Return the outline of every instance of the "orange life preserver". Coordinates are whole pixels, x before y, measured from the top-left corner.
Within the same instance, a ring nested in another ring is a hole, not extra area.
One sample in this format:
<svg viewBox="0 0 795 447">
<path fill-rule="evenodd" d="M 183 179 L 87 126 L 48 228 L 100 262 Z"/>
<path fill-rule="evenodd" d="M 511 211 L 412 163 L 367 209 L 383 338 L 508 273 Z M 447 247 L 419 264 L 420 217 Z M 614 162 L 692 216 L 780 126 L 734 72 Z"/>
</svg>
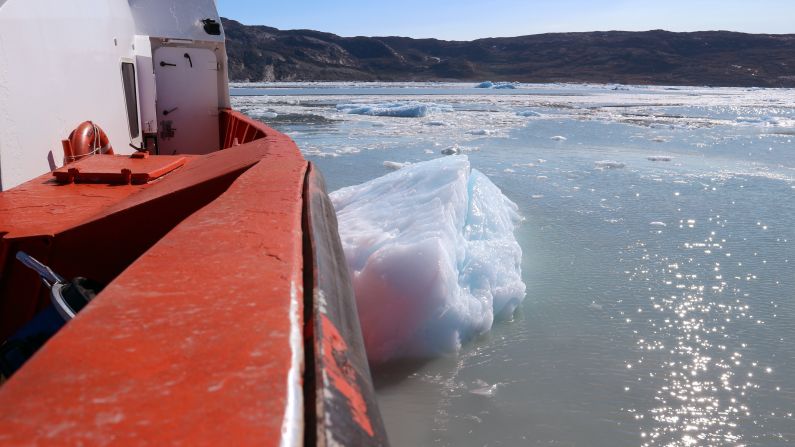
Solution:
<svg viewBox="0 0 795 447">
<path fill-rule="evenodd" d="M 85 121 L 77 126 L 70 134 L 67 140 L 63 140 L 64 158 L 65 164 L 96 154 L 114 154 L 113 149 L 105 132 L 97 125 L 90 121 Z"/>
</svg>

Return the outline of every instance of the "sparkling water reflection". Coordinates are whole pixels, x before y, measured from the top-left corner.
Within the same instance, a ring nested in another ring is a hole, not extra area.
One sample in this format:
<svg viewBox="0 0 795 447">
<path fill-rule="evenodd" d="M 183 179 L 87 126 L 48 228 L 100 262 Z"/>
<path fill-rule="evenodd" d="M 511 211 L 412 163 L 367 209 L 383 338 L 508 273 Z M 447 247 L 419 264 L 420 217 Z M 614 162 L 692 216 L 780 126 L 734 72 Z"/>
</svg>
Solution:
<svg viewBox="0 0 795 447">
<path fill-rule="evenodd" d="M 376 373 L 379 397 L 393 445 L 506 446 L 795 446 L 795 249 L 795 108 L 793 90 L 635 88 L 615 92 L 608 86 L 527 86 L 492 96 L 463 85 L 294 85 L 288 91 L 247 85 L 234 100 L 236 106 L 292 135 L 310 160 L 322 169 L 331 190 L 388 173 L 387 167 L 442 156 L 443 151 L 467 153 L 474 166 L 488 175 L 520 208 L 527 221 L 516 233 L 524 252 L 523 269 L 529 296 L 513 321 L 497 323 L 491 333 L 466 345 L 457 356 L 394 365 Z M 450 110 L 412 119 L 350 115 L 337 111 L 336 104 L 394 102 L 402 100 L 443 104 Z"/>
</svg>

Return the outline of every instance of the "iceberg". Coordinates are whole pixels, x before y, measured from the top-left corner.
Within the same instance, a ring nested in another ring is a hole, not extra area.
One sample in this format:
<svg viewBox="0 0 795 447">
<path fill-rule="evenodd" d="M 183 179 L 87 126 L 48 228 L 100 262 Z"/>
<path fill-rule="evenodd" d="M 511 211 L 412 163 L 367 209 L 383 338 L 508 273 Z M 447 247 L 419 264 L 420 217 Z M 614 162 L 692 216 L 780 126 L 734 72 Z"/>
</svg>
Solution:
<svg viewBox="0 0 795 447">
<path fill-rule="evenodd" d="M 478 84 L 474 87 L 477 88 L 482 88 L 487 89 L 492 88 L 494 87 L 494 83 L 490 81 L 485 81 Z"/>
<path fill-rule="evenodd" d="M 424 117 L 432 113 L 446 111 L 452 111 L 451 107 L 431 103 L 411 102 L 392 102 L 394 103 L 372 104 L 340 104 L 336 106 L 337 110 L 348 114 L 352 114 L 374 116 L 394 117 L 415 118 Z"/>
<path fill-rule="evenodd" d="M 521 249 L 512 233 L 521 219 L 514 204 L 483 174 L 472 168 L 466 155 L 456 155 L 411 165 L 363 184 L 340 189 L 330 195 L 338 217 L 340 235 L 355 291 L 361 325 L 369 360 L 373 365 L 404 358 L 425 358 L 457 351 L 464 342 L 490 330 L 495 318 L 510 318 L 519 304 L 524 300 L 526 287 L 521 276 Z"/>
</svg>

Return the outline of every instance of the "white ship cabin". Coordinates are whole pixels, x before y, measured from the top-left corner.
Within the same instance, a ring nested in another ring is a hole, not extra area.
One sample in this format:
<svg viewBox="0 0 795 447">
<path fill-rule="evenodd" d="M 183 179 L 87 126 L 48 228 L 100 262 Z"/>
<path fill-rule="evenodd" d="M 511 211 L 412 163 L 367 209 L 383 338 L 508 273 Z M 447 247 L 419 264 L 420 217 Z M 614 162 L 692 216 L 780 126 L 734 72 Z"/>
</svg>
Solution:
<svg viewBox="0 0 795 447">
<path fill-rule="evenodd" d="M 62 142 L 79 123 L 90 120 L 106 133 L 116 154 L 129 154 L 144 148 L 154 154 L 203 154 L 220 149 L 219 112 L 229 107 L 228 83 L 224 34 L 214 0 L 0 0 L 0 190 L 6 190 L 63 165 L 64 153 Z"/>
</svg>

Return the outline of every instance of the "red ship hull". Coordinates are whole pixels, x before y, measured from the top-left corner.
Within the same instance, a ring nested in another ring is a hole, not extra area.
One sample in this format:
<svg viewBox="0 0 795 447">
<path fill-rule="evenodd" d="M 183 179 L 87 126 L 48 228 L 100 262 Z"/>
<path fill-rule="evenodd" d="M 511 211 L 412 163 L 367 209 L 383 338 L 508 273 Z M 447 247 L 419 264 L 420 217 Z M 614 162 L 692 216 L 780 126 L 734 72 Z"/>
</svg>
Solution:
<svg viewBox="0 0 795 447">
<path fill-rule="evenodd" d="M 0 339 L 6 339 L 49 304 L 48 293 L 35 274 L 13 259 L 16 251 L 26 251 L 66 277 L 83 276 L 108 284 L 92 303 L 50 340 L 19 372 L 0 388 L 0 445 L 81 445 L 120 444 L 253 445 L 302 444 L 387 445 L 386 436 L 375 399 L 346 265 L 336 230 L 336 220 L 320 176 L 289 138 L 232 110 L 221 112 L 221 150 L 205 156 L 182 156 L 178 166 L 159 170 L 141 183 L 129 175 L 142 162 L 123 156 L 92 156 L 94 165 L 129 163 L 129 174 L 102 179 L 107 183 L 81 183 L 80 178 L 63 174 L 60 183 L 48 173 L 0 195 Z M 163 157 L 161 165 L 175 165 L 175 160 Z M 158 165 L 160 157 L 152 155 L 147 163 Z M 71 172 L 80 173 L 79 161 Z"/>
</svg>

